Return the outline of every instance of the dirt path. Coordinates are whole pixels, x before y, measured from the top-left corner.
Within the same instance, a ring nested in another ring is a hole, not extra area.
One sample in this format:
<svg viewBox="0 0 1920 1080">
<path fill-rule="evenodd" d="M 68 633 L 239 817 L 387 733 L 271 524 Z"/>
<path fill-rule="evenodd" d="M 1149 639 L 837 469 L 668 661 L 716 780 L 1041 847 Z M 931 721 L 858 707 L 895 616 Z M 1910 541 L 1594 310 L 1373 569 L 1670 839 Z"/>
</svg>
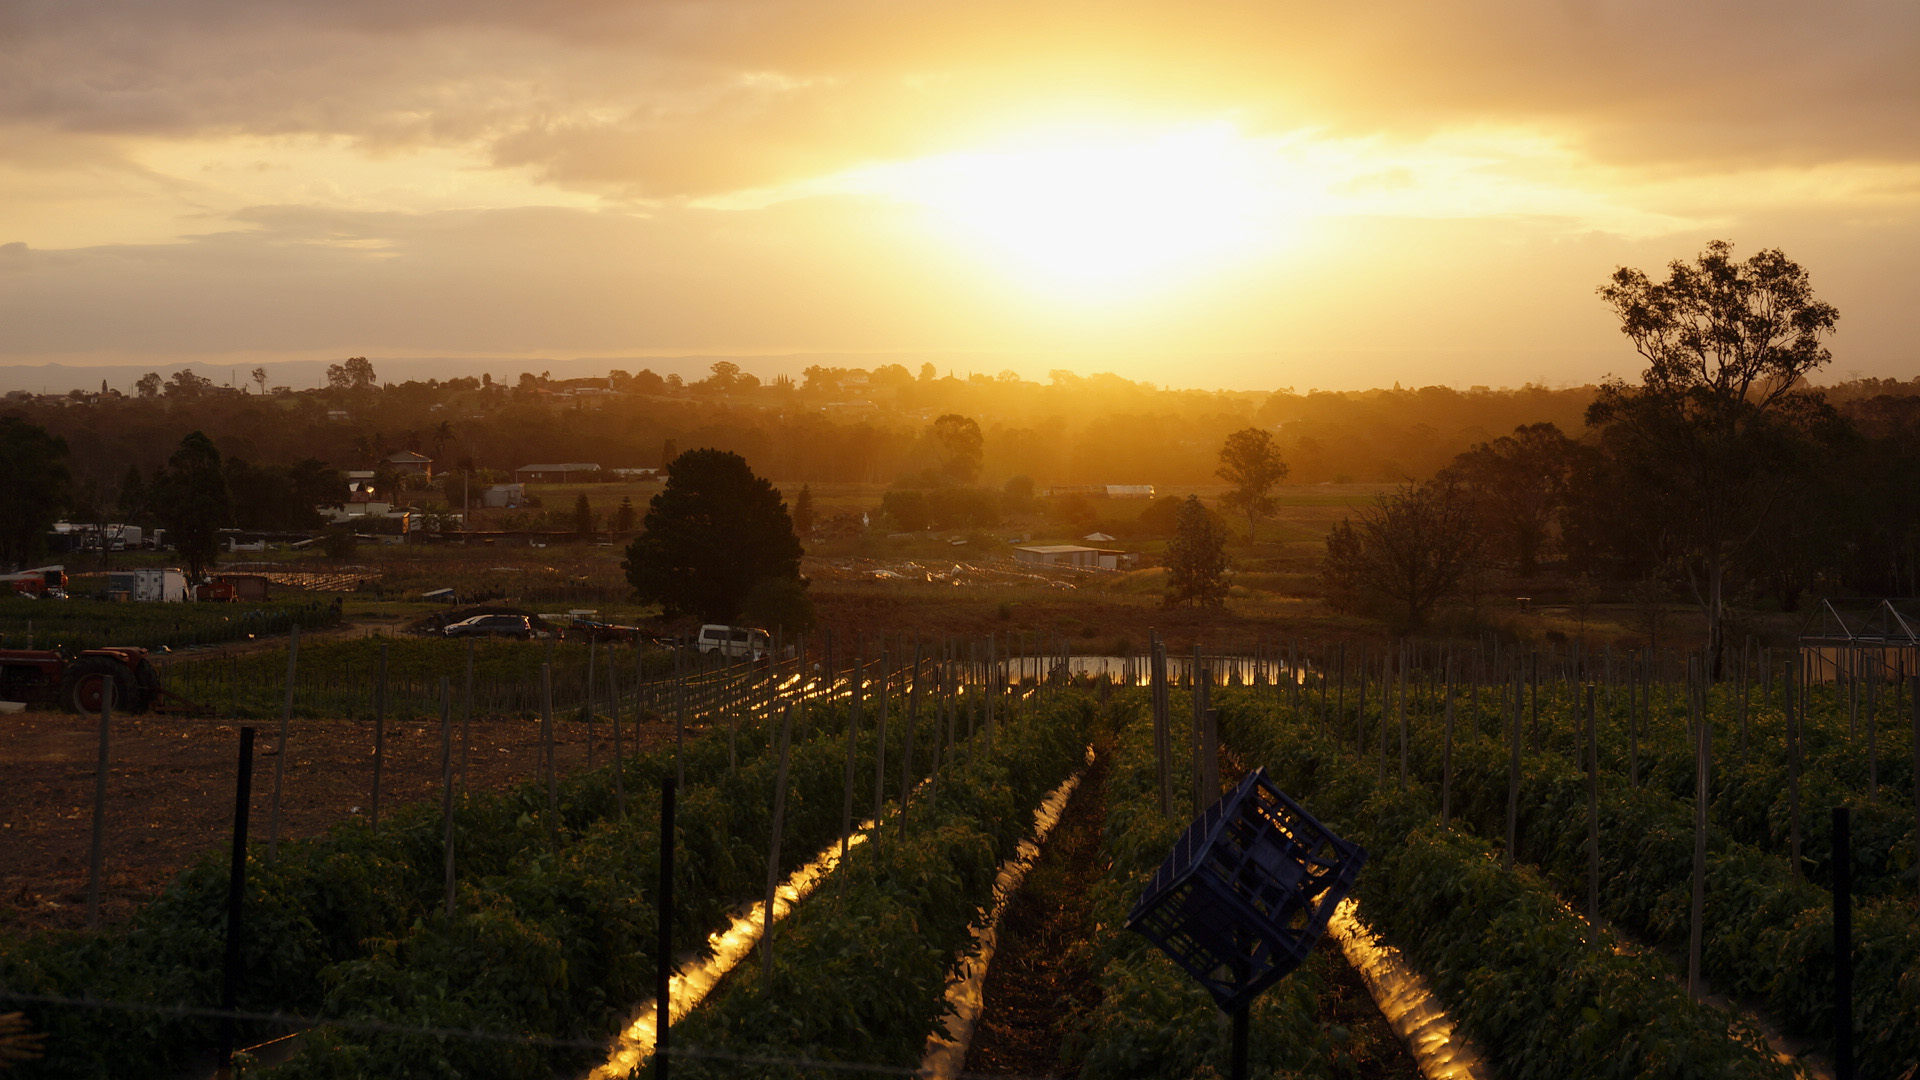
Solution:
<svg viewBox="0 0 1920 1080">
<path fill-rule="evenodd" d="M 1090 930 L 1090 887 L 1108 869 L 1101 845 L 1106 813 L 1104 793 L 1107 757 L 1098 756 L 1068 802 L 1039 859 L 1001 917 L 996 951 L 983 988 L 984 1008 L 966 1058 L 967 1072 L 1032 1076 L 1073 1074 L 1060 1063 L 1060 1048 L 1075 1019 L 1098 1004 L 1099 989 L 1081 946 Z"/>
<path fill-rule="evenodd" d="M 229 842 L 239 725 L 226 722 L 145 716 L 115 719 L 110 748 L 102 921 L 122 920 L 191 862 Z M 96 719 L 53 712 L 35 712 L 1 717 L 0 721 L 0 933 L 83 926 L 98 743 Z M 372 722 L 308 719 L 291 721 L 283 790 L 281 834 L 290 838 L 313 835 L 368 810 L 372 769 Z M 497 790 L 536 775 L 540 750 L 539 725 L 530 721 L 474 719 L 468 753 L 469 790 Z M 383 814 L 394 807 L 437 797 L 441 777 L 439 724 L 388 723 L 382 797 Z M 265 840 L 276 756 L 277 721 L 258 722 L 251 831 Z M 587 731 L 583 723 L 559 720 L 556 725 L 556 756 L 562 772 L 587 764 Z M 642 726 L 642 748 L 672 740 L 672 725 Z M 596 726 L 596 760 L 605 764 L 611 753 L 611 731 L 604 721 Z"/>
</svg>

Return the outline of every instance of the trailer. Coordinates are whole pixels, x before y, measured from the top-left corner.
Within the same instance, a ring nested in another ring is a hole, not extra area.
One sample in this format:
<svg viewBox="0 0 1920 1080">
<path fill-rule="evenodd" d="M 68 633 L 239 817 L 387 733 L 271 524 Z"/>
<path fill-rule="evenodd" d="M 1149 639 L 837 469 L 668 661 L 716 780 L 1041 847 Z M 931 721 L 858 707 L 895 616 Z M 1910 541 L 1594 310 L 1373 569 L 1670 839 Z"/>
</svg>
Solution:
<svg viewBox="0 0 1920 1080">
<path fill-rule="evenodd" d="M 63 565 L 53 565 L 25 570 L 11 574 L 0 575 L 0 587 L 9 587 L 18 595 L 36 599 L 65 599 L 67 580 Z"/>
<path fill-rule="evenodd" d="M 115 572 L 109 575 L 109 591 L 113 593 L 125 593 L 128 599 L 141 602 L 181 602 L 191 598 L 185 574 L 178 569 L 139 569 Z"/>
</svg>

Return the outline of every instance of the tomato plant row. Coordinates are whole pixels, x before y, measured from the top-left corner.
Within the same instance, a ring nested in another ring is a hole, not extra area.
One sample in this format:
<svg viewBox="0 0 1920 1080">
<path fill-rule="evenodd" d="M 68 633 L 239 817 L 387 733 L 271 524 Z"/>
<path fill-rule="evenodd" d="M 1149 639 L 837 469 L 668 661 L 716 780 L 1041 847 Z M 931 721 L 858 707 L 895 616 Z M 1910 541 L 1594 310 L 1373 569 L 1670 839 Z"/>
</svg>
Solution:
<svg viewBox="0 0 1920 1080">
<path fill-rule="evenodd" d="M 1311 807 L 1329 826 L 1366 846 L 1372 856 L 1355 889 L 1363 916 L 1422 970 L 1447 1006 L 1508 1077 L 1629 1076 L 1676 1077 L 1719 1076 L 1784 1077 L 1791 1074 L 1764 1049 L 1757 1036 L 1725 1012 L 1691 1001 L 1658 959 L 1592 936 L 1589 926 L 1562 903 L 1547 880 L 1525 866 L 1509 871 L 1469 828 L 1440 829 L 1433 794 L 1419 782 L 1404 793 L 1379 780 L 1376 760 L 1362 760 L 1319 730 L 1318 724 L 1269 699 L 1252 701 L 1221 695 L 1229 738 L 1250 762 L 1266 763 L 1279 785 Z"/>
<path fill-rule="evenodd" d="M 1770 771 L 1756 754 L 1747 763 L 1716 770 L 1724 779 L 1709 829 L 1702 968 L 1714 983 L 1763 1002 L 1774 1020 L 1793 1033 L 1823 1044 L 1831 1033 L 1832 923 L 1830 896 L 1817 883 L 1795 878 L 1785 857 L 1742 842 L 1725 821 L 1738 821 L 1738 793 L 1758 793 Z M 1657 785 L 1631 786 L 1618 738 L 1601 741 L 1602 779 L 1598 804 L 1601 865 L 1599 891 L 1603 918 L 1660 947 L 1684 952 L 1688 941 L 1693 839 L 1692 799 L 1678 799 Z M 1855 849 L 1856 873 L 1882 894 L 1855 905 L 1855 1047 L 1863 1068 L 1916 1059 L 1920 1046 L 1911 1022 L 1920 994 L 1906 974 L 1920 963 L 1920 929 L 1914 928 L 1911 900 L 1890 892 L 1911 846 L 1887 813 L 1866 816 Z M 1518 799 L 1518 858 L 1539 865 L 1564 896 L 1585 896 L 1588 871 L 1586 777 L 1574 762 L 1570 735 L 1561 747 L 1544 741 L 1544 753 L 1523 752 Z M 1453 805 L 1458 823 L 1487 837 L 1505 837 L 1511 743 L 1457 730 L 1453 761 Z M 1440 740 L 1430 718 L 1410 730 L 1409 766 L 1416 782 L 1437 788 L 1443 767 Z M 1357 768 L 1398 780 L 1397 733 L 1389 726 L 1385 761 L 1371 742 Z M 1804 815 L 1808 826 L 1827 817 L 1821 793 L 1839 794 L 1804 775 L 1801 803 L 1823 811 Z M 1548 714 L 1543 727 L 1573 730 L 1574 717 Z M 1522 750 L 1530 750 L 1530 711 L 1522 720 Z M 1825 860 L 1828 852 L 1816 847 L 1811 826 L 1806 846 Z M 1822 862 L 1809 864 L 1825 876 Z"/>
<path fill-rule="evenodd" d="M 1087 1080 L 1226 1074 L 1229 1042 L 1216 1005 L 1206 991 L 1142 937 L 1124 929 L 1126 916 L 1187 823 L 1162 815 L 1150 717 L 1137 699 L 1110 755 L 1105 788 L 1105 852 L 1112 864 L 1093 891 L 1093 932 L 1086 946 L 1092 955 L 1101 994 L 1073 1051 Z M 1255 1000 L 1250 1017 L 1250 1064 L 1257 1070 L 1302 1077 L 1344 1076 L 1363 1033 L 1320 1022 L 1318 1002 L 1326 986 L 1327 941 L 1310 961 Z M 1191 757 L 1183 741 L 1176 739 L 1172 771 L 1182 776 Z"/>
<path fill-rule="evenodd" d="M 759 964 L 743 964 L 726 977 L 712 996 L 673 1031 L 672 1044 L 740 1056 L 850 1061 L 906 1068 L 919 1066 L 927 1038 L 946 1010 L 945 989 L 960 949 L 972 941 L 970 930 L 989 910 L 998 867 L 1033 830 L 1033 809 L 1081 764 L 1096 708 L 1086 697 L 1074 695 L 1048 701 L 1001 730 L 991 754 L 955 756 L 941 767 L 939 780 L 909 812 L 905 829 L 888 820 L 874 841 L 857 847 L 827 882 L 774 929 L 774 975 L 764 978 Z M 728 1077 L 794 1075 L 791 1066 L 754 1066 L 729 1058 L 691 1058 L 674 1062 L 674 1076 Z"/>
<path fill-rule="evenodd" d="M 314 840 L 284 843 L 273 862 L 256 849 L 249 860 L 242 1008 L 564 1037 L 603 1037 L 650 984 L 656 922 L 649 891 L 657 868 L 656 780 L 674 770 L 671 750 L 631 758 L 624 771 L 630 816 L 618 816 L 610 766 L 560 782 L 558 845 L 552 844 L 545 786 L 537 782 L 467 801 L 456 811 L 457 901 L 453 918 L 443 913 L 443 822 L 437 806 L 405 806 L 373 833 L 362 823 L 347 823 Z M 218 998 L 226 877 L 224 859 L 208 857 L 120 928 L 0 941 L 0 984 L 18 992 L 210 1008 Z M 688 783 L 681 797 L 675 938 L 679 948 L 700 948 L 734 903 L 757 892 L 766 871 L 774 766 L 769 725 L 749 725 L 740 739 L 737 767 L 731 767 L 724 731 L 689 741 L 683 763 Z M 530 1046 L 322 1028 L 284 1071 L 293 1076 L 363 1075 L 374 1060 L 381 1075 L 518 1076 L 573 1064 L 568 1052 Z M 123 1076 L 131 1065 L 159 1071 L 210 1042 L 213 1024 L 149 1013 L 48 1006 L 29 1009 L 36 1027 L 49 1033 L 49 1055 L 26 1075 Z M 845 707 L 815 709 L 795 733 L 784 834 L 787 870 L 839 833 L 846 757 Z M 889 741 L 890 772 L 904 760 L 903 702 L 895 701 Z M 913 769 L 923 771 L 933 739 L 935 711 L 923 709 Z M 857 773 L 871 777 L 875 744 L 869 723 L 858 745 Z"/>
</svg>

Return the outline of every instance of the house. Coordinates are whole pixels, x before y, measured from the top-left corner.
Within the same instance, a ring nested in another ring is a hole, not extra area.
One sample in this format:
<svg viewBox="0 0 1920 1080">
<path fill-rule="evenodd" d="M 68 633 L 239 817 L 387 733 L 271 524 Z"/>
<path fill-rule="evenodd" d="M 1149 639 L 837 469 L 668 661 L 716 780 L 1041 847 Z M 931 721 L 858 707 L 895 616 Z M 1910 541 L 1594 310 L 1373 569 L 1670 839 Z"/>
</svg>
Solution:
<svg viewBox="0 0 1920 1080">
<path fill-rule="evenodd" d="M 602 468 L 598 463 L 577 463 L 532 464 L 515 469 L 515 479 L 522 483 L 538 482 L 564 483 L 572 479 L 593 479 Z"/>
<path fill-rule="evenodd" d="M 525 502 L 524 485 L 518 483 L 489 485 L 481 494 L 481 505 L 486 508 L 517 508 Z"/>
<path fill-rule="evenodd" d="M 353 492 L 341 505 L 316 507 L 316 511 L 331 525 L 349 524 L 358 532 L 383 532 L 391 529 L 401 534 L 417 530 L 424 526 L 424 520 L 416 517 L 418 512 L 411 507 L 395 506 L 391 501 L 368 492 Z"/>
<path fill-rule="evenodd" d="M 1110 484 L 1105 486 L 1105 493 L 1108 498 L 1117 499 L 1150 499 L 1155 497 L 1155 487 L 1150 484 Z"/>
<path fill-rule="evenodd" d="M 397 472 L 402 474 L 419 475 L 431 480 L 433 459 L 411 451 L 398 451 L 386 457 L 385 462 Z"/>
<path fill-rule="evenodd" d="M 1123 562 L 1132 562 L 1132 557 L 1127 552 L 1076 545 L 1023 545 L 1015 548 L 1014 557 L 1017 562 L 1032 565 L 1073 567 L 1083 569 L 1096 569 L 1117 570 Z"/>
</svg>

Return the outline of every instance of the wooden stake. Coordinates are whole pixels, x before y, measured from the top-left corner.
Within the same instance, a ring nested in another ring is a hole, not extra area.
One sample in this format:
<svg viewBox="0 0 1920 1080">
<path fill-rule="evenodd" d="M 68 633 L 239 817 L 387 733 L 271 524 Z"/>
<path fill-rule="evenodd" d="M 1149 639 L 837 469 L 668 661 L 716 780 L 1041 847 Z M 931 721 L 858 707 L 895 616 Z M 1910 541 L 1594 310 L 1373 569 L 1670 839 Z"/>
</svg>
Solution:
<svg viewBox="0 0 1920 1080">
<path fill-rule="evenodd" d="M 885 645 L 884 632 L 881 636 L 881 647 L 877 685 L 877 712 L 875 736 L 876 745 L 874 775 L 872 820 L 875 824 L 875 836 L 879 835 L 878 827 L 884 806 L 884 783 L 886 763 L 890 685 L 890 653 Z"/>
<path fill-rule="evenodd" d="M 454 767 L 452 745 L 449 679 L 444 676 L 440 679 L 443 792 L 443 837 L 445 892 L 445 913 L 449 919 L 453 918 L 455 902 L 455 828 L 453 795 L 454 791 Z"/>
<path fill-rule="evenodd" d="M 776 892 L 779 876 L 781 847 L 787 791 L 790 740 L 796 705 L 790 704 L 785 709 L 781 725 L 771 830 L 771 840 L 763 914 L 762 953 L 762 982 L 770 981 L 773 971 L 773 929 Z"/>
<path fill-rule="evenodd" d="M 1711 744 L 1711 727 L 1703 709 L 1704 675 L 1699 659 L 1689 664 L 1690 680 L 1693 684 L 1689 703 L 1695 730 L 1696 778 L 1693 867 L 1688 960 L 1688 991 L 1698 1001 L 1705 993 L 1701 969 L 1706 867 L 1706 850 Z"/>
<path fill-rule="evenodd" d="M 550 849 L 557 857 L 559 844 L 558 831 L 557 764 L 555 752 L 552 712 L 552 683 L 550 663 L 542 663 L 541 671 L 542 756 L 546 773 L 547 801 L 547 821 L 550 840 Z"/>
<path fill-rule="evenodd" d="M 387 701 L 388 675 L 387 656 L 387 643 L 383 641 L 380 646 L 377 679 L 375 688 L 374 755 L 373 780 L 370 810 L 371 829 L 377 833 L 379 826 L 379 817 L 382 789 L 384 754 L 384 724 Z"/>
<path fill-rule="evenodd" d="M 861 708 L 864 655 L 864 642 L 856 640 L 854 661 L 847 708 L 847 742 L 844 775 L 844 793 L 841 838 L 841 858 L 846 856 L 851 834 L 856 754 Z"/>
<path fill-rule="evenodd" d="M 88 929 L 97 928 L 102 883 L 106 826 L 106 800 L 110 762 L 110 738 L 115 680 L 110 676 L 100 678 L 101 691 L 92 829 L 89 857 L 89 872 L 86 904 Z"/>
<path fill-rule="evenodd" d="M 270 811 L 268 846 L 268 857 L 270 861 L 277 857 L 277 845 L 285 763 L 286 745 L 295 690 L 299 636 L 299 624 L 293 624 L 290 631 L 289 652 L 283 712 L 277 740 L 274 782 Z"/>
<path fill-rule="evenodd" d="M 1590 684 L 1587 688 L 1586 703 L 1588 836 L 1589 862 L 1587 913 L 1593 947 L 1597 949 L 1600 945 L 1599 896 L 1600 865 L 1597 804 L 1598 782 L 1597 753 L 1597 720 L 1593 688 Z"/>
<path fill-rule="evenodd" d="M 1521 753 L 1522 693 L 1521 673 L 1515 671 L 1513 681 L 1511 720 L 1509 785 L 1506 830 L 1506 868 L 1511 870 L 1515 862 L 1515 850 L 1517 846 L 1517 821 L 1519 798 Z"/>
</svg>

